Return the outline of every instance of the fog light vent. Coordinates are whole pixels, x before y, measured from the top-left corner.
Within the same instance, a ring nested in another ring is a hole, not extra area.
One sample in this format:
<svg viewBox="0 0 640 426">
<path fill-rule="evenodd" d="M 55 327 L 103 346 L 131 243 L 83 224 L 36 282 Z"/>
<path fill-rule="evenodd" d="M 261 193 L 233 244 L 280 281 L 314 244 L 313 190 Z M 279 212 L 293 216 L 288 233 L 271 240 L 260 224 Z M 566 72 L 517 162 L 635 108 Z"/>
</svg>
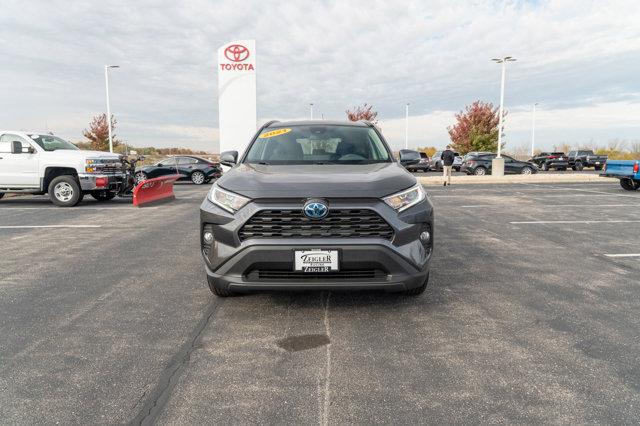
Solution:
<svg viewBox="0 0 640 426">
<path fill-rule="evenodd" d="M 203 228 L 202 235 L 202 249 L 205 255 L 208 256 L 212 245 L 215 241 L 213 232 L 213 225 L 209 224 L 205 224 Z"/>
</svg>

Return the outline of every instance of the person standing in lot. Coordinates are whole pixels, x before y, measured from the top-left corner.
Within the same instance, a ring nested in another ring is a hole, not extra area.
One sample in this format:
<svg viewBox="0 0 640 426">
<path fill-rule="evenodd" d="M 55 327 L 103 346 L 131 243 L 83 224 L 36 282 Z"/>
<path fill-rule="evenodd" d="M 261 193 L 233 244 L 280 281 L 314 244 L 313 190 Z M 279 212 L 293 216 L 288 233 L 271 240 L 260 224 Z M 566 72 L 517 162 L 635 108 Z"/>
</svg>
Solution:
<svg viewBox="0 0 640 426">
<path fill-rule="evenodd" d="M 450 185 L 451 183 L 452 166 L 454 162 L 455 156 L 454 152 L 449 148 L 451 148 L 448 144 L 446 148 L 441 155 L 442 160 L 443 164 L 443 174 L 444 182 L 443 186 Z"/>
</svg>

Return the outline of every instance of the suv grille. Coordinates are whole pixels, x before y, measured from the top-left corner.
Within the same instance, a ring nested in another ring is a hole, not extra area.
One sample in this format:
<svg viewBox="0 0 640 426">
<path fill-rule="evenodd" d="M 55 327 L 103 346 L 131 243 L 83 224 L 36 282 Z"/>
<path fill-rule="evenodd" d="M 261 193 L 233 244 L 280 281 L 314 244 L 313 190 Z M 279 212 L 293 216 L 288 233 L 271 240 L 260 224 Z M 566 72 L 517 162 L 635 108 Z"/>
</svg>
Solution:
<svg viewBox="0 0 640 426">
<path fill-rule="evenodd" d="M 331 209 L 327 217 L 317 220 L 313 220 L 305 216 L 300 208 L 296 210 L 262 210 L 255 214 L 239 231 L 239 237 L 241 241 L 252 238 L 381 238 L 390 240 L 393 236 L 393 229 L 375 211 L 366 209 Z"/>
</svg>

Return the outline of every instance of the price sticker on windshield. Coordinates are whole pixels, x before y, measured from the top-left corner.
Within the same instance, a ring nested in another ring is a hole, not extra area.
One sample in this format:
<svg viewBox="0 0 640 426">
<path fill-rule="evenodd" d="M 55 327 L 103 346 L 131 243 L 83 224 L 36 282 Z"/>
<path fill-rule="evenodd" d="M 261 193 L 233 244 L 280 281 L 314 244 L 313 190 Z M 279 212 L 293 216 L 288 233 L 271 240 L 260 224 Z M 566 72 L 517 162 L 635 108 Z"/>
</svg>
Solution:
<svg viewBox="0 0 640 426">
<path fill-rule="evenodd" d="M 281 129 L 278 129 L 262 133 L 259 137 L 260 138 L 269 138 L 277 136 L 291 132 L 293 130 L 290 128 L 285 128 Z"/>
</svg>

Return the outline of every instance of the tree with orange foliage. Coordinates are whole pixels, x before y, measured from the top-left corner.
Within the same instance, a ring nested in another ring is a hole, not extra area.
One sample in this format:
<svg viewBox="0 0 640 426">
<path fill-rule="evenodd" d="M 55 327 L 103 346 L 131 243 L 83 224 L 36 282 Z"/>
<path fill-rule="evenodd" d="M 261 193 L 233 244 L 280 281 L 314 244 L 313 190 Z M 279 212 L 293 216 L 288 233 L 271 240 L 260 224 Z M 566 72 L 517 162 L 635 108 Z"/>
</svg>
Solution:
<svg viewBox="0 0 640 426">
<path fill-rule="evenodd" d="M 451 139 L 454 150 L 462 154 L 465 154 L 471 151 L 488 151 L 492 152 L 497 150 L 499 115 L 499 108 L 495 107 L 490 103 L 486 103 L 481 101 L 476 101 L 455 115 L 457 121 L 456 124 L 447 128 Z"/>
<path fill-rule="evenodd" d="M 94 116 L 90 123 L 89 128 L 83 131 L 83 135 L 88 141 L 90 145 L 90 149 L 100 151 L 109 151 L 108 126 L 106 114 L 102 114 L 97 116 Z M 121 142 L 115 135 L 115 127 L 117 122 L 112 114 L 111 118 L 112 138 L 113 147 L 118 146 Z"/>
<path fill-rule="evenodd" d="M 361 120 L 365 120 L 377 125 L 377 117 L 378 113 L 372 110 L 372 106 L 366 103 L 362 106 L 355 107 L 351 110 L 346 110 L 346 114 L 348 119 L 355 122 Z"/>
</svg>

